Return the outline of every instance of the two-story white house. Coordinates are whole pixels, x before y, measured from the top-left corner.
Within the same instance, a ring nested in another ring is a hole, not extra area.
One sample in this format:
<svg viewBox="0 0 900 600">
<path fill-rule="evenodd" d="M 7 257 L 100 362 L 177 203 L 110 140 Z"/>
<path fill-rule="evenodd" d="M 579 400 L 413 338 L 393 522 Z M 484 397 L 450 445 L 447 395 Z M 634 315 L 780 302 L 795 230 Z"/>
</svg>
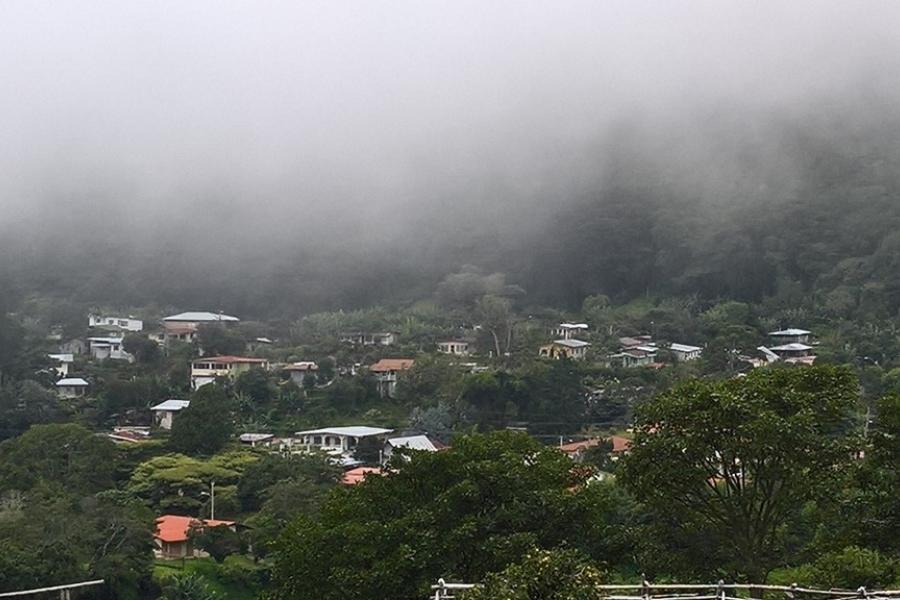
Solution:
<svg viewBox="0 0 900 600">
<path fill-rule="evenodd" d="M 50 360 L 54 362 L 54 369 L 59 377 L 63 378 L 68 377 L 70 367 L 74 361 L 74 354 L 70 353 L 55 353 L 47 355 Z"/>
<path fill-rule="evenodd" d="M 191 387 L 195 390 L 209 383 L 213 382 L 219 377 L 235 379 L 241 374 L 255 368 L 269 370 L 269 363 L 267 359 L 235 356 L 215 356 L 197 359 L 192 362 L 191 373 Z"/>
<path fill-rule="evenodd" d="M 346 332 L 340 334 L 340 342 L 349 343 L 353 345 L 366 346 L 389 346 L 396 343 L 396 334 L 392 332 Z"/>
</svg>

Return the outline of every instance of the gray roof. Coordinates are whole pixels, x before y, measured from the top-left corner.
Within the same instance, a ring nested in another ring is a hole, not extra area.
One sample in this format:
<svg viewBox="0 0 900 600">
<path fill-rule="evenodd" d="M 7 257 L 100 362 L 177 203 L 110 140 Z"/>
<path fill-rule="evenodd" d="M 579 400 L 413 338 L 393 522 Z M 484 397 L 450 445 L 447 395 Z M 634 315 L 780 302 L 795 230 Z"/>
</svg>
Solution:
<svg viewBox="0 0 900 600">
<path fill-rule="evenodd" d="M 809 350 L 813 348 L 805 344 L 795 342 L 783 345 L 772 347 L 771 350 L 776 351 L 798 351 Z"/>
<path fill-rule="evenodd" d="M 552 341 L 555 344 L 565 346 L 571 348 L 580 348 L 587 347 L 591 345 L 590 343 L 579 340 L 571 339 L 561 339 Z"/>
<path fill-rule="evenodd" d="M 56 382 L 56 386 L 61 387 L 84 387 L 90 385 L 87 381 L 81 378 L 64 378 Z"/>
<path fill-rule="evenodd" d="M 150 408 L 151 411 L 166 411 L 175 412 L 186 408 L 190 405 L 190 401 L 175 399 L 168 399 L 161 403 Z"/>
<path fill-rule="evenodd" d="M 808 335 L 812 333 L 807 330 L 795 328 L 789 328 L 777 331 L 769 332 L 768 336 L 797 336 Z"/>
<path fill-rule="evenodd" d="M 390 433 L 394 430 L 367 426 L 346 426 L 344 427 L 335 427 L 301 431 L 295 433 L 296 436 L 310 435 L 331 435 L 357 437 L 364 437 L 382 435 Z"/>
<path fill-rule="evenodd" d="M 61 363 L 69 363 L 74 362 L 74 355 L 71 353 L 53 353 L 46 355 L 51 359 L 55 360 Z"/>
<path fill-rule="evenodd" d="M 162 321 L 177 322 L 238 322 L 239 318 L 232 316 L 223 314 L 208 312 L 185 312 L 165 317 Z"/>
<path fill-rule="evenodd" d="M 669 346 L 672 351 L 681 352 L 695 352 L 703 350 L 701 347 L 694 346 L 676 343 L 673 343 Z"/>
<path fill-rule="evenodd" d="M 251 443 L 268 440 L 274 438 L 274 434 L 266 433 L 244 433 L 239 436 L 239 441 L 246 443 Z"/>
<path fill-rule="evenodd" d="M 438 449 L 430 439 L 424 435 L 418 435 L 412 436 L 389 438 L 386 443 L 396 448 L 407 448 L 412 450 L 437 451 Z"/>
</svg>

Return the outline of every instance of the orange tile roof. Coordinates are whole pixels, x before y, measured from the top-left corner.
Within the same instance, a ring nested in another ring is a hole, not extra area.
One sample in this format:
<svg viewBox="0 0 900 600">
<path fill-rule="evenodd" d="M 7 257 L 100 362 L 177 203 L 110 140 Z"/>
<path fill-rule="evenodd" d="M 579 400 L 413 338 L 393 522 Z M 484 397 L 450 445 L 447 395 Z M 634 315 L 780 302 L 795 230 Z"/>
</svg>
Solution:
<svg viewBox="0 0 900 600">
<path fill-rule="evenodd" d="M 377 474 L 379 475 L 383 473 L 382 469 L 377 467 L 358 467 L 345 472 L 341 480 L 341 483 L 348 486 L 357 485 L 363 481 L 368 474 Z"/>
<path fill-rule="evenodd" d="M 612 453 L 622 453 L 628 451 L 632 443 L 630 439 L 619 436 L 612 436 L 609 438 L 593 438 L 586 440 L 565 444 L 559 447 L 564 453 L 574 453 L 581 450 L 597 446 L 602 441 L 606 439 L 612 440 Z"/>
<path fill-rule="evenodd" d="M 402 359 L 382 359 L 370 366 L 369 369 L 372 372 L 384 372 L 406 370 L 410 368 L 414 365 L 414 359 L 400 358 Z"/>
<path fill-rule="evenodd" d="M 161 541 L 170 543 L 186 541 L 191 527 L 205 527 L 234 526 L 234 521 L 214 520 L 204 520 L 178 515 L 164 515 L 156 519 L 156 530 L 155 537 Z"/>
</svg>

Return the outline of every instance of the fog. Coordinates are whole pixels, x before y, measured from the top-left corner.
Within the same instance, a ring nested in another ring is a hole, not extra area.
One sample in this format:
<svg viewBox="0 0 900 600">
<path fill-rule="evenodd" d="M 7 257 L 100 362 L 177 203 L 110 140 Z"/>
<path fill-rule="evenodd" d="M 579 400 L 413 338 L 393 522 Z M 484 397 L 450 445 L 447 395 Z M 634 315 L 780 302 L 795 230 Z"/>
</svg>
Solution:
<svg viewBox="0 0 900 600">
<path fill-rule="evenodd" d="M 42 2 L 6 0 L 0 6 L 0 231 L 13 255 L 104 239 L 112 251 L 174 245 L 189 252 L 285 254 L 298 249 L 334 245 L 362 255 L 387 244 L 410 249 L 538 229 L 560 208 L 603 187 L 624 140 L 653 168 L 691 171 L 691 185 L 714 185 L 739 178 L 743 166 L 736 147 L 749 142 L 768 158 L 765 168 L 789 179 L 794 157 L 783 153 L 775 123 L 801 121 L 826 129 L 847 114 L 864 115 L 897 99 L 900 4 L 893 2 L 490 2 L 474 1 L 258 2 Z"/>
</svg>

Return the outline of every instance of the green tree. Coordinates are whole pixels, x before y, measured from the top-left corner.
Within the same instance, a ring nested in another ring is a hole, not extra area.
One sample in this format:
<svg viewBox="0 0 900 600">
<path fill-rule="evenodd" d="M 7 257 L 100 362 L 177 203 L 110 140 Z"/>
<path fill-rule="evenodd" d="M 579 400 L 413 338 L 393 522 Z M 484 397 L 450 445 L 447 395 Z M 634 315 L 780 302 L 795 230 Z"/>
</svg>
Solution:
<svg viewBox="0 0 900 600">
<path fill-rule="evenodd" d="M 163 358 L 162 352 L 158 343 L 145 335 L 137 334 L 129 334 L 124 337 L 123 342 L 124 350 L 134 356 L 137 363 L 142 365 L 151 366 L 157 365 L 161 363 Z"/>
<path fill-rule="evenodd" d="M 492 573 L 487 576 L 482 585 L 464 593 L 465 600 L 491 600 L 499 598 L 511 600 L 600 600 L 607 596 L 600 587 L 606 580 L 603 570 L 588 560 L 584 555 L 572 550 L 533 550 L 522 559 L 498 573 Z"/>
<path fill-rule="evenodd" d="M 174 420 L 170 437 L 170 444 L 175 451 L 190 454 L 211 455 L 223 448 L 231 440 L 233 433 L 233 421 L 231 413 L 231 402 L 225 390 L 217 384 L 207 384 L 194 393 L 189 407 L 181 411 Z"/>
<path fill-rule="evenodd" d="M 708 573 L 712 567 L 756 581 L 763 581 L 770 569 L 785 559 L 785 529 L 808 501 L 828 502 L 840 488 L 851 456 L 850 442 L 844 435 L 848 414 L 857 401 L 857 383 L 849 370 L 829 367 L 797 369 L 762 369 L 744 378 L 721 381 L 689 380 L 636 409 L 636 437 L 619 475 L 636 497 L 657 511 L 658 521 L 675 527 L 683 543 L 696 539 L 703 546 L 695 551 L 706 558 L 694 567 L 698 573 Z"/>
<path fill-rule="evenodd" d="M 571 461 L 555 449 L 544 447 L 523 433 L 499 432 L 458 438 L 451 449 L 436 453 L 417 453 L 398 471 L 379 477 L 370 477 L 362 484 L 335 492 L 325 503 L 318 518 L 300 517 L 285 530 L 276 545 L 273 597 L 330 599 L 411 598 L 427 595 L 429 587 L 439 576 L 479 582 L 488 572 L 501 570 L 535 547 L 550 548 L 565 544 L 592 548 L 608 519 L 596 511 L 608 504 L 587 500 L 595 494 L 593 486 L 571 490 L 582 482 L 581 476 L 573 473 Z"/>
<path fill-rule="evenodd" d="M 197 547 L 205 551 L 218 563 L 222 563 L 226 557 L 243 551 L 245 545 L 239 533 L 226 526 L 194 528 L 189 532 L 189 537 Z"/>
<path fill-rule="evenodd" d="M 276 392 L 273 384 L 265 370 L 258 368 L 253 368 L 239 375 L 235 383 L 235 391 L 239 394 L 247 396 L 257 403 L 265 405 L 269 403 L 274 397 Z"/>
<path fill-rule="evenodd" d="M 212 324 L 210 325 L 201 325 L 198 330 L 197 339 L 197 343 L 203 354 L 207 356 L 228 355 L 239 355 L 245 351 L 246 345 L 246 341 L 239 331 L 233 328 L 219 324 Z"/>
<path fill-rule="evenodd" d="M 168 580 L 163 587 L 163 592 L 162 597 L 166 600 L 219 600 L 219 595 L 210 588 L 208 583 L 201 575 L 194 573 L 185 573 L 185 574 L 173 577 Z"/>
</svg>

